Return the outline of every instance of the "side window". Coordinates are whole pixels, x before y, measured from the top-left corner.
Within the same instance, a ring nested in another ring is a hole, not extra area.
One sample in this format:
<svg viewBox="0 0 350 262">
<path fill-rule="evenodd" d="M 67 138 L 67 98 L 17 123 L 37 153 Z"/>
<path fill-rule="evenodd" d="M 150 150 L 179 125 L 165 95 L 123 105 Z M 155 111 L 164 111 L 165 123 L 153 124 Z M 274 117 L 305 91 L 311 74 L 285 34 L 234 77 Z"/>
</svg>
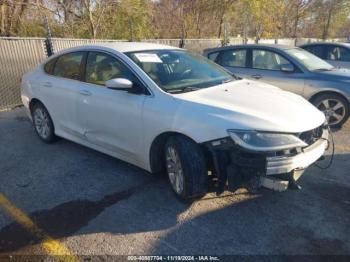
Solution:
<svg viewBox="0 0 350 262">
<path fill-rule="evenodd" d="M 133 82 L 134 84 L 138 82 L 136 78 L 132 72 L 123 64 L 113 57 L 107 54 L 96 52 L 89 52 L 86 66 L 86 70 L 85 81 L 89 83 L 100 85 L 104 86 L 106 81 L 111 79 L 118 78 L 125 78 Z"/>
<path fill-rule="evenodd" d="M 209 59 L 213 61 L 216 61 L 217 57 L 219 53 L 220 52 L 213 52 L 215 53 L 210 53 L 208 56 Z"/>
<path fill-rule="evenodd" d="M 292 64 L 290 62 L 280 55 L 276 53 L 270 51 L 264 50 L 253 50 L 252 59 L 252 67 L 256 69 L 260 69 L 271 70 L 279 71 L 280 70 L 282 65 Z"/>
<path fill-rule="evenodd" d="M 52 75 L 53 73 L 54 66 L 57 59 L 51 59 L 51 60 L 47 62 L 44 66 L 44 71 L 48 74 Z"/>
<path fill-rule="evenodd" d="M 223 66 L 232 67 L 246 67 L 246 60 L 247 50 L 241 49 L 243 50 L 228 50 L 220 52 L 216 62 Z"/>
<path fill-rule="evenodd" d="M 350 60 L 350 50 L 349 50 L 345 48 L 336 46 L 337 47 L 330 46 L 332 47 L 328 47 L 327 52 L 327 60 L 341 61 L 345 61 L 349 62 Z"/>
<path fill-rule="evenodd" d="M 62 77 L 76 80 L 80 80 L 81 78 L 81 71 L 80 73 L 81 64 L 84 53 L 85 52 L 74 52 L 76 53 L 71 53 L 60 56 L 55 64 L 53 72 L 53 75 Z"/>
<path fill-rule="evenodd" d="M 305 51 L 306 50 L 311 53 L 321 58 L 323 58 L 324 57 L 323 52 L 323 48 L 325 47 L 318 45 L 316 46 L 309 46 L 305 47 Z"/>
</svg>

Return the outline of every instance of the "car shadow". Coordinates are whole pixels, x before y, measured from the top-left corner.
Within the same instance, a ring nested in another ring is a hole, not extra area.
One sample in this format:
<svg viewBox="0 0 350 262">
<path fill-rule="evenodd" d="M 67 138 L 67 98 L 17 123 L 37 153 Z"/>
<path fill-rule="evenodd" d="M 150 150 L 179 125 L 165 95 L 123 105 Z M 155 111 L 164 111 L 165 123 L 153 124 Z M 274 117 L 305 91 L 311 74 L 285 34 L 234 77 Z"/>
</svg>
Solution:
<svg viewBox="0 0 350 262">
<path fill-rule="evenodd" d="M 263 189 L 257 194 L 240 201 L 233 199 L 223 207 L 207 212 L 200 212 L 201 208 L 195 208 L 197 216 L 192 217 L 178 227 L 167 232 L 152 250 L 153 255 L 171 254 L 175 255 L 180 253 L 185 254 L 226 255 L 230 254 L 251 255 L 350 255 L 350 243 L 347 236 L 350 232 L 350 228 L 346 225 L 350 222 L 350 179 L 339 176 L 340 171 L 344 175 L 348 174 L 347 168 L 350 154 L 343 154 L 334 156 L 334 162 L 337 166 L 338 175 L 334 177 L 335 169 L 321 170 L 316 167 L 311 167 L 302 178 L 300 182 L 303 188 L 301 191 L 287 191 L 279 193 Z M 165 242 L 172 246 L 176 246 L 177 250 L 172 250 L 164 246 L 161 242 Z M 206 239 L 206 242 L 196 241 L 198 239 Z"/>
</svg>

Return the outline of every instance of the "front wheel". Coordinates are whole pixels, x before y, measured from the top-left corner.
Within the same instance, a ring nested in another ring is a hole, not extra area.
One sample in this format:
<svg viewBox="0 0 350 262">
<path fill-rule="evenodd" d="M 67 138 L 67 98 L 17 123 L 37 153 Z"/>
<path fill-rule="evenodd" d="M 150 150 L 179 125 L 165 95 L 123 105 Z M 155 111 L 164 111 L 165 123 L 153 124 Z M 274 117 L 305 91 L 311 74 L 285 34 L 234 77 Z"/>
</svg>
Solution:
<svg viewBox="0 0 350 262">
<path fill-rule="evenodd" d="M 349 103 L 342 97 L 336 94 L 323 94 L 319 96 L 313 101 L 313 103 L 318 109 L 324 113 L 328 122 L 329 126 L 334 127 L 341 127 L 347 120 L 349 116 Z"/>
<path fill-rule="evenodd" d="M 181 200 L 186 201 L 201 197 L 208 191 L 208 182 L 207 163 L 203 151 L 198 144 L 188 138 L 181 136 L 173 136 L 168 139 L 165 146 L 165 154 L 166 168 L 170 184 L 177 197 Z"/>
</svg>

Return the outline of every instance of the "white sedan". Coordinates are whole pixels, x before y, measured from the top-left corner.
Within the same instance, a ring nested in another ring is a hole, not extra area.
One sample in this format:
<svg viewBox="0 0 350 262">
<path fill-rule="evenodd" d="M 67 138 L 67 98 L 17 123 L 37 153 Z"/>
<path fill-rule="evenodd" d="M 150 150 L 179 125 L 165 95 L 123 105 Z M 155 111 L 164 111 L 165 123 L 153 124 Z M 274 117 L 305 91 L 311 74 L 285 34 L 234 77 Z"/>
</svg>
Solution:
<svg viewBox="0 0 350 262">
<path fill-rule="evenodd" d="M 51 143 L 59 136 L 126 161 L 154 173 L 167 173 L 173 190 L 180 199 L 192 199 L 205 195 L 211 180 L 216 181 L 217 191 L 221 192 L 227 187 L 233 191 L 240 186 L 258 178 L 262 185 L 268 185 L 267 181 L 277 182 L 284 180 L 294 186 L 302 170 L 319 159 L 324 153 L 327 143 L 328 132 L 323 114 L 301 97 L 266 84 L 236 78 L 219 66 L 200 56 L 174 47 L 152 44 L 127 42 L 77 47 L 59 52 L 22 78 L 22 100 L 34 125 L 37 134 L 44 142 Z"/>
</svg>

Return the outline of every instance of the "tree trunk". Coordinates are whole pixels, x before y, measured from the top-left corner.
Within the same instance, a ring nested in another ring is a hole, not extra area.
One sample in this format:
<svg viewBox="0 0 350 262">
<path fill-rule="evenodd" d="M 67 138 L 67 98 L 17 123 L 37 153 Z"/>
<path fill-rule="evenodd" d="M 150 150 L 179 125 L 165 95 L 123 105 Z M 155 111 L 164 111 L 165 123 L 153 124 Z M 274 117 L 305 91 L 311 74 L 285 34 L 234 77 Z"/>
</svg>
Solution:
<svg viewBox="0 0 350 262">
<path fill-rule="evenodd" d="M 224 8 L 220 15 L 220 20 L 218 34 L 218 38 L 221 38 L 222 30 L 223 23 L 224 23 L 225 10 Z"/>
<path fill-rule="evenodd" d="M 296 11 L 296 15 L 294 23 L 293 37 L 296 38 L 297 36 L 297 29 L 299 21 L 299 4 L 297 4 Z"/>
<path fill-rule="evenodd" d="M 1 14 L 0 29 L 0 34 L 1 36 L 5 35 L 5 30 L 6 24 L 5 26 L 6 20 L 5 21 L 6 11 L 6 5 L 4 1 L 1 5 L 1 9 L 0 10 Z"/>
<path fill-rule="evenodd" d="M 89 11 L 89 15 L 90 31 L 91 35 L 94 40 L 96 37 L 96 29 L 94 25 L 93 16 L 91 11 L 89 8 L 88 13 Z"/>
<path fill-rule="evenodd" d="M 90 4 L 90 0 L 84 0 L 84 4 L 86 9 L 88 13 L 89 22 L 90 34 L 93 39 L 97 38 L 96 37 L 96 28 L 94 22 L 93 16 Z"/>
<path fill-rule="evenodd" d="M 15 30 L 17 34 L 18 32 L 18 31 L 21 19 L 25 10 L 26 9 L 28 4 L 28 0 L 23 0 L 20 6 L 19 11 L 15 18 L 14 25 L 15 23 Z"/>
<path fill-rule="evenodd" d="M 13 18 L 15 11 L 15 7 L 16 7 L 15 3 L 11 3 L 13 4 L 10 6 L 8 4 L 7 9 L 7 24 L 5 28 L 5 35 L 7 36 L 11 36 L 12 34 L 13 22 Z"/>
<path fill-rule="evenodd" d="M 328 13 L 327 20 L 327 21 L 324 28 L 322 36 L 323 41 L 324 40 L 328 38 L 329 29 L 331 21 L 333 10 L 333 4 L 332 4 Z"/>
</svg>

